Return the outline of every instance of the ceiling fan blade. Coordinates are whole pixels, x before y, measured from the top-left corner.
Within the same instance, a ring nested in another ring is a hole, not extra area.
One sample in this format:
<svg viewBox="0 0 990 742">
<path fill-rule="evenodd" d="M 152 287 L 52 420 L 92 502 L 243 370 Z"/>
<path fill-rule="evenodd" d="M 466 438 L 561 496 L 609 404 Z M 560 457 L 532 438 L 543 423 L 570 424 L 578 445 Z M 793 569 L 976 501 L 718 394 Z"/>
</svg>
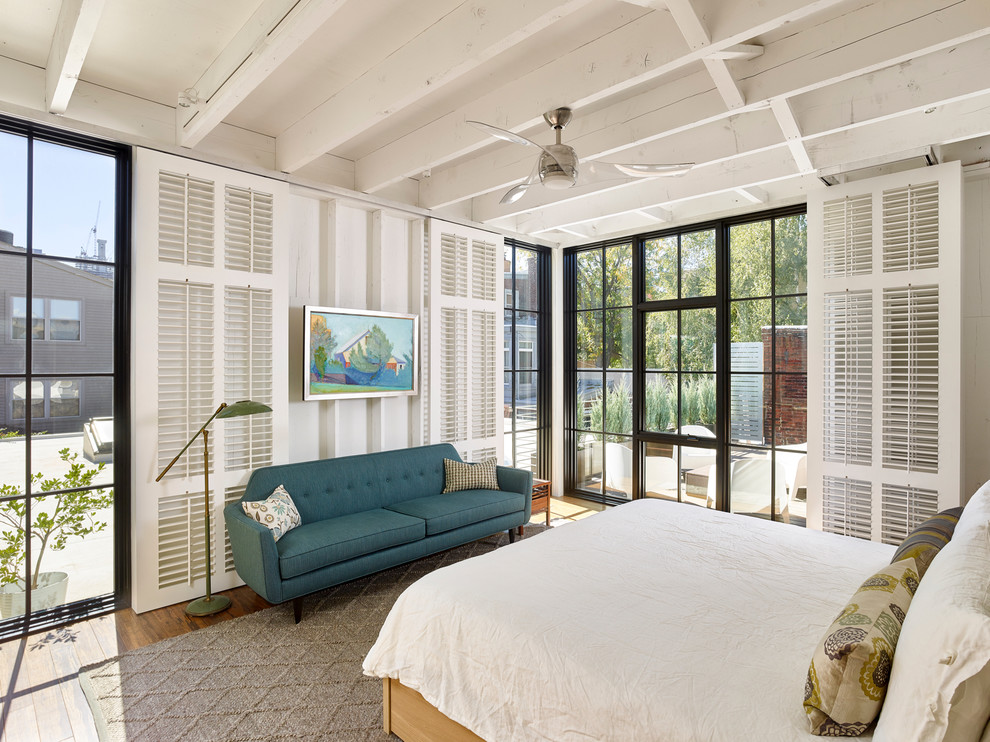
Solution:
<svg viewBox="0 0 990 742">
<path fill-rule="evenodd" d="M 540 161 L 538 157 L 533 168 L 527 178 L 521 183 L 511 188 L 504 194 L 500 200 L 500 204 L 510 204 L 515 202 L 523 196 L 529 187 L 537 181 L 539 172 Z"/>
<path fill-rule="evenodd" d="M 518 134 L 480 121 L 469 120 L 466 122 L 481 129 L 492 136 L 509 142 L 523 145 L 536 147 L 540 149 L 552 158 L 559 166 L 563 167 L 557 156 L 550 150 L 546 147 Z"/>
<path fill-rule="evenodd" d="M 684 174 L 694 167 L 695 163 L 648 164 L 602 163 L 611 165 L 620 172 L 631 177 L 640 177 L 642 178 L 651 177 L 674 176 Z"/>
</svg>

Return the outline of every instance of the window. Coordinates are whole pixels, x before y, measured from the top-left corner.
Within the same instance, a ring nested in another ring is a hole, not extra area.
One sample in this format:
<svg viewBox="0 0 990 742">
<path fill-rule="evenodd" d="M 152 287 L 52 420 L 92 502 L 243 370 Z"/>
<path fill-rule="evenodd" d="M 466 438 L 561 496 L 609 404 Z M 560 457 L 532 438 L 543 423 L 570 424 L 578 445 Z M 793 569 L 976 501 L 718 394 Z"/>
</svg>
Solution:
<svg viewBox="0 0 990 742">
<path fill-rule="evenodd" d="M 504 293 L 506 304 L 504 315 L 504 463 L 533 471 L 538 476 L 549 477 L 550 428 L 549 307 L 549 251 L 506 240 L 504 251 Z"/>
<path fill-rule="evenodd" d="M 806 220 L 803 208 L 793 208 L 564 251 L 566 345 L 572 349 L 565 375 L 570 389 L 565 401 L 565 491 L 611 504 L 637 497 L 657 497 L 803 524 L 807 438 L 806 399 L 807 377 Z"/>
<path fill-rule="evenodd" d="M 31 571 L 68 573 L 64 603 L 52 606 L 27 593 L 19 614 L 0 618 L 0 640 L 41 630 L 119 607 L 127 593 L 129 500 L 128 419 L 129 392 L 126 344 L 129 340 L 126 258 L 129 238 L 130 148 L 0 117 L 0 297 L 0 394 L 0 482 L 4 496 L 0 502 L 0 561 L 5 576 L 0 583 L 7 592 L 33 575 Z M 87 524 L 41 541 L 41 536 L 57 513 L 74 511 L 69 505 L 86 509 Z M 20 519 L 31 524 L 31 536 L 22 537 Z"/>
<path fill-rule="evenodd" d="M 60 299 L 32 298 L 31 340 L 81 341 L 81 304 L 80 300 Z M 25 297 L 14 296 L 12 300 L 11 317 L 12 321 L 11 338 L 25 340 L 27 333 L 27 301 Z"/>
</svg>

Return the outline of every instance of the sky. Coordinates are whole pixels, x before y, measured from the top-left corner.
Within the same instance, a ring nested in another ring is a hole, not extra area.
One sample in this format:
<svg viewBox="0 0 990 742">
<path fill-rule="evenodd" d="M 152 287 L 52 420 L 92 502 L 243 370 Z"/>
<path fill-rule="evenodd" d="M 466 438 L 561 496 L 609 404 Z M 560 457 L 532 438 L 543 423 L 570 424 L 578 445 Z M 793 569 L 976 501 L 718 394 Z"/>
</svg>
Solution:
<svg viewBox="0 0 990 742">
<path fill-rule="evenodd" d="M 90 230 L 97 225 L 97 237 L 107 240 L 107 260 L 113 260 L 115 205 L 115 162 L 112 157 L 36 140 L 34 146 L 34 231 L 33 248 L 46 254 L 73 257 L 78 256 L 82 247 L 87 245 L 89 257 L 95 257 L 95 242 Z M 26 247 L 27 225 L 27 138 L 0 131 L 0 230 L 13 232 L 15 246 Z"/>
<path fill-rule="evenodd" d="M 400 359 L 405 355 L 412 356 L 412 337 L 409 331 L 409 320 L 384 317 L 363 317 L 331 313 L 315 312 L 323 315 L 327 321 L 327 325 L 333 332 L 333 336 L 337 343 L 336 351 L 340 350 L 342 345 L 359 333 L 377 324 L 385 333 L 388 338 L 393 344 L 393 356 Z"/>
</svg>

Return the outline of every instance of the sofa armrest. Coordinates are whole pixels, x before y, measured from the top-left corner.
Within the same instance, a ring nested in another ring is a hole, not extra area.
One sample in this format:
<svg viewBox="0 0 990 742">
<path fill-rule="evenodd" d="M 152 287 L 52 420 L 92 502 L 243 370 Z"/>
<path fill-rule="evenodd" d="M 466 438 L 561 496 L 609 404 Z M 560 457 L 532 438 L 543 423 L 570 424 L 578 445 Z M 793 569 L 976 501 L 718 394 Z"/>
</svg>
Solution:
<svg viewBox="0 0 990 742">
<path fill-rule="evenodd" d="M 277 549 L 273 535 L 269 529 L 244 514 L 240 501 L 226 505 L 223 512 L 229 536 L 237 574 L 256 592 L 271 603 L 279 603 L 283 602 Z"/>
<path fill-rule="evenodd" d="M 503 490 L 525 494 L 525 517 L 526 521 L 530 520 L 532 508 L 532 495 L 533 475 L 531 471 L 511 467 L 497 466 L 497 477 L 499 488 Z"/>
</svg>

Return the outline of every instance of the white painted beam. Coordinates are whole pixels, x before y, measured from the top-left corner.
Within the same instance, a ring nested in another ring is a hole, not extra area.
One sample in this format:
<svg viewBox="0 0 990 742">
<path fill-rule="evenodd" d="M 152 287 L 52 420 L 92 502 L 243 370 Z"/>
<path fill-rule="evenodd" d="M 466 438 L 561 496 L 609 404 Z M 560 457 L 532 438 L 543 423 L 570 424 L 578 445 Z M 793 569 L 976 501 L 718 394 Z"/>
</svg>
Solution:
<svg viewBox="0 0 990 742">
<path fill-rule="evenodd" d="M 277 157 L 279 170 L 292 172 L 326 152 L 331 151 L 390 115 L 411 105 L 491 58 L 543 30 L 568 13 L 578 9 L 593 0 L 532 0 L 524 5 L 504 3 L 464 3 L 375 66 L 286 130 L 277 139 Z"/>
<path fill-rule="evenodd" d="M 98 24 L 104 5 L 104 0 L 62 0 L 46 65 L 45 92 L 48 112 L 62 115 L 66 111 Z"/>
<path fill-rule="evenodd" d="M 766 190 L 757 186 L 735 188 L 735 192 L 751 203 L 756 204 L 764 204 L 768 202 L 769 197 Z"/>
<path fill-rule="evenodd" d="M 771 99 L 771 107 L 789 148 L 801 173 L 811 173 L 814 168 L 802 140 L 802 135 L 786 97 Z"/>
<path fill-rule="evenodd" d="M 579 123 L 581 108 L 681 69 L 725 49 L 731 49 L 769 31 L 841 3 L 846 0 L 821 0 L 811 3 L 800 0 L 764 0 L 740 14 L 728 7 L 719 9 L 718 28 L 710 45 L 693 51 L 675 40 L 680 35 L 669 12 L 656 11 L 588 44 L 558 60 L 519 78 L 383 147 L 356 162 L 356 188 L 371 193 L 391 183 L 461 157 L 492 142 L 464 121 L 481 120 L 521 133 L 540 124 L 542 111 L 561 105 L 570 105 L 580 115 L 568 128 L 568 133 Z M 676 80 L 655 109 L 679 101 Z M 721 22 L 722 12 L 729 14 L 729 23 Z M 668 129 L 653 127 L 660 136 Z M 703 89 L 712 87 L 709 79 Z M 727 114 L 723 103 L 720 113 Z M 659 102 L 663 97 L 657 90 Z"/>
<path fill-rule="evenodd" d="M 711 37 L 708 30 L 690 0 L 666 0 L 666 5 L 691 49 L 695 51 L 706 49 L 711 43 Z M 744 99 L 723 58 L 713 53 L 705 56 L 704 64 L 729 109 L 736 109 L 745 105 Z"/>
<path fill-rule="evenodd" d="M 724 49 L 713 51 L 705 57 L 709 59 L 730 60 L 749 60 L 754 58 L 763 54 L 765 48 L 761 45 L 749 44 L 738 44 Z"/>
<path fill-rule="evenodd" d="M 655 222 L 668 223 L 673 221 L 672 210 L 658 206 L 654 206 L 635 210 L 636 213 L 645 217 Z"/>
<path fill-rule="evenodd" d="M 176 111 L 176 141 L 182 147 L 195 147 L 283 62 L 317 31 L 344 4 L 345 0 L 265 0 L 210 66 L 187 91 L 180 94 Z"/>
</svg>

